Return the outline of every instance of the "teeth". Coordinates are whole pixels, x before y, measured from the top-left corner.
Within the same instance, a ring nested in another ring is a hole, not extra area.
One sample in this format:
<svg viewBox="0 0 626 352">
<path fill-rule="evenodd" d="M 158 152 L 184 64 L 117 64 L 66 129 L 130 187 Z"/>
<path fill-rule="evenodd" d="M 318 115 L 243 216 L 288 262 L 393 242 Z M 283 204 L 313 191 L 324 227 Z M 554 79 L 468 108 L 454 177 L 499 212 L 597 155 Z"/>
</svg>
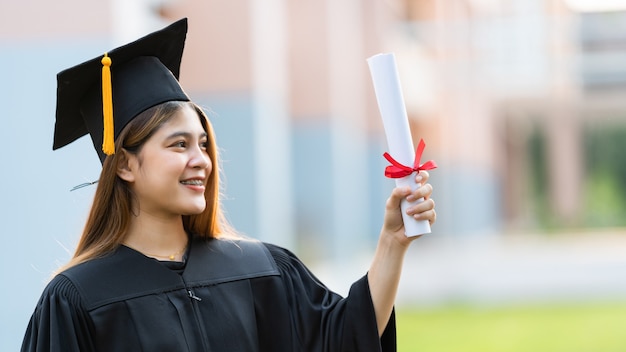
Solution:
<svg viewBox="0 0 626 352">
<path fill-rule="evenodd" d="M 184 180 L 186 181 L 181 181 L 182 184 L 189 185 L 203 185 L 203 181 L 199 180 Z"/>
</svg>

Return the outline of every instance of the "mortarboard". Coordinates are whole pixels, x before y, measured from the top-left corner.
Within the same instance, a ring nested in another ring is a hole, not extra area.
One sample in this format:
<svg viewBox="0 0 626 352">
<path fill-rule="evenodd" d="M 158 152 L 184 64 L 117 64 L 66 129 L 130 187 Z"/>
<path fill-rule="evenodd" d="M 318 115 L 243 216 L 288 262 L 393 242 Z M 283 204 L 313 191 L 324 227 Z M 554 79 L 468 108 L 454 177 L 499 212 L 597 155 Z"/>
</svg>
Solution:
<svg viewBox="0 0 626 352">
<path fill-rule="evenodd" d="M 94 146 L 102 162 L 113 150 L 102 150 L 112 147 L 112 143 L 129 121 L 142 112 L 154 106 L 169 101 L 190 101 L 178 82 L 180 66 L 187 30 L 187 18 L 180 20 L 161 30 L 152 33 L 133 42 L 110 51 L 106 54 L 60 72 L 57 76 L 57 106 L 53 150 L 60 148 L 87 134 L 91 136 Z M 111 115 L 107 110 L 112 111 L 112 122 Z"/>
</svg>

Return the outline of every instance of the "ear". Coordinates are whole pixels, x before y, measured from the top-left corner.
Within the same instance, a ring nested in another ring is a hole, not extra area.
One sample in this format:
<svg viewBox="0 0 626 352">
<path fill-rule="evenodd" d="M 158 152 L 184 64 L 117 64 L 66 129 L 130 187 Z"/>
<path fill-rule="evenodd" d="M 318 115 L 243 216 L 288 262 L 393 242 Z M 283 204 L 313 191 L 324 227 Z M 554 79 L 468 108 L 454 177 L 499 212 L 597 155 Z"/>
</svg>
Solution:
<svg viewBox="0 0 626 352">
<path fill-rule="evenodd" d="M 135 178 L 134 172 L 136 168 L 136 156 L 121 148 L 118 158 L 117 167 L 117 174 L 121 179 L 130 183 L 134 182 Z"/>
</svg>

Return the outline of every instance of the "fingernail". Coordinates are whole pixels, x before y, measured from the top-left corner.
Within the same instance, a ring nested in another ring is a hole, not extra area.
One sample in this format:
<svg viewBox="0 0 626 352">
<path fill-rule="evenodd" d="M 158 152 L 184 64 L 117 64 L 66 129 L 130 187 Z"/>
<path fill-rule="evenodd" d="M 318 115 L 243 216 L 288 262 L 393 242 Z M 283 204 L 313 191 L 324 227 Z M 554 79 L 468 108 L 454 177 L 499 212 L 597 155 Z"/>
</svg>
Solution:
<svg viewBox="0 0 626 352">
<path fill-rule="evenodd" d="M 420 175 L 419 174 L 416 178 L 416 182 L 418 182 L 418 183 L 422 181 L 423 177 Z"/>
</svg>

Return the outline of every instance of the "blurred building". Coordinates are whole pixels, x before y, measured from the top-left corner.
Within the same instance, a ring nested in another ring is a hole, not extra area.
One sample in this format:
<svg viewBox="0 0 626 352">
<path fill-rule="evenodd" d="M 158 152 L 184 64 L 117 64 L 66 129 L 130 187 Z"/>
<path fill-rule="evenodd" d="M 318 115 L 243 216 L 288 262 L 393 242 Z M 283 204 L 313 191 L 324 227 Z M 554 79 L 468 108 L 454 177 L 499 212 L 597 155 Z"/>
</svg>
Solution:
<svg viewBox="0 0 626 352">
<path fill-rule="evenodd" d="M 376 237 L 385 198 L 392 183 L 381 178 L 385 141 L 365 59 L 379 52 L 396 52 L 414 137 L 427 139 L 426 157 L 436 159 L 441 167 L 432 173 L 440 215 L 437 233 L 449 235 L 489 234 L 548 225 L 586 226 L 588 183 L 606 176 L 594 174 L 597 148 L 588 146 L 599 124 L 615 131 L 612 124 L 623 125 L 624 51 L 623 12 L 578 13 L 561 0 L 431 0 L 291 2 L 283 1 L 115 0 L 97 2 L 67 1 L 61 6 L 33 0 L 3 3 L 0 34 L 3 51 L 20 52 L 32 59 L 31 51 L 62 69 L 62 63 L 75 63 L 105 48 L 114 47 L 182 17 L 190 17 L 190 31 L 180 79 L 193 98 L 211 110 L 224 160 L 227 211 L 236 226 L 248 235 L 291 246 L 334 248 L 334 254 Z M 604 181 L 624 187 L 619 179 Z"/>
<path fill-rule="evenodd" d="M 437 160 L 441 168 L 432 172 L 440 218 L 435 232 L 453 236 L 494 234 L 509 230 L 529 230 L 546 224 L 584 226 L 585 192 L 590 176 L 587 131 L 601 119 L 623 121 L 621 92 L 626 75 L 621 59 L 624 55 L 623 12 L 577 13 L 562 0 L 428 0 L 291 2 L 282 0 L 250 1 L 149 0 L 67 1 L 62 6 L 31 0 L 3 3 L 1 35 L 4 51 L 17 48 L 28 55 L 45 44 L 48 57 L 55 57 L 58 69 L 145 34 L 181 17 L 190 17 L 190 30 L 180 79 L 193 98 L 211 110 L 222 152 L 226 194 L 225 205 L 234 224 L 245 234 L 288 246 L 311 249 L 316 255 L 364 249 L 374 241 L 380 224 L 384 201 L 393 183 L 381 177 L 384 161 L 380 156 L 386 145 L 365 59 L 379 52 L 396 52 L 414 139 L 426 138 L 426 157 Z"/>
<path fill-rule="evenodd" d="M 441 135 L 440 154 L 452 168 L 445 170 L 455 175 L 486 181 L 490 185 L 480 185 L 472 201 L 495 216 L 498 230 L 526 231 L 541 228 L 610 226 L 625 226 L 626 162 L 621 155 L 626 122 L 622 96 L 624 92 L 624 60 L 626 37 L 623 30 L 625 16 L 624 7 L 614 6 L 620 2 L 539 0 L 512 1 L 494 0 L 442 1 L 407 1 L 404 35 L 432 69 L 434 80 L 429 83 L 435 99 L 423 103 L 413 112 Z M 603 3 L 612 4 L 613 9 L 599 8 Z M 462 190 L 453 191 L 456 201 Z M 413 76 L 409 82 L 420 80 Z"/>
</svg>

